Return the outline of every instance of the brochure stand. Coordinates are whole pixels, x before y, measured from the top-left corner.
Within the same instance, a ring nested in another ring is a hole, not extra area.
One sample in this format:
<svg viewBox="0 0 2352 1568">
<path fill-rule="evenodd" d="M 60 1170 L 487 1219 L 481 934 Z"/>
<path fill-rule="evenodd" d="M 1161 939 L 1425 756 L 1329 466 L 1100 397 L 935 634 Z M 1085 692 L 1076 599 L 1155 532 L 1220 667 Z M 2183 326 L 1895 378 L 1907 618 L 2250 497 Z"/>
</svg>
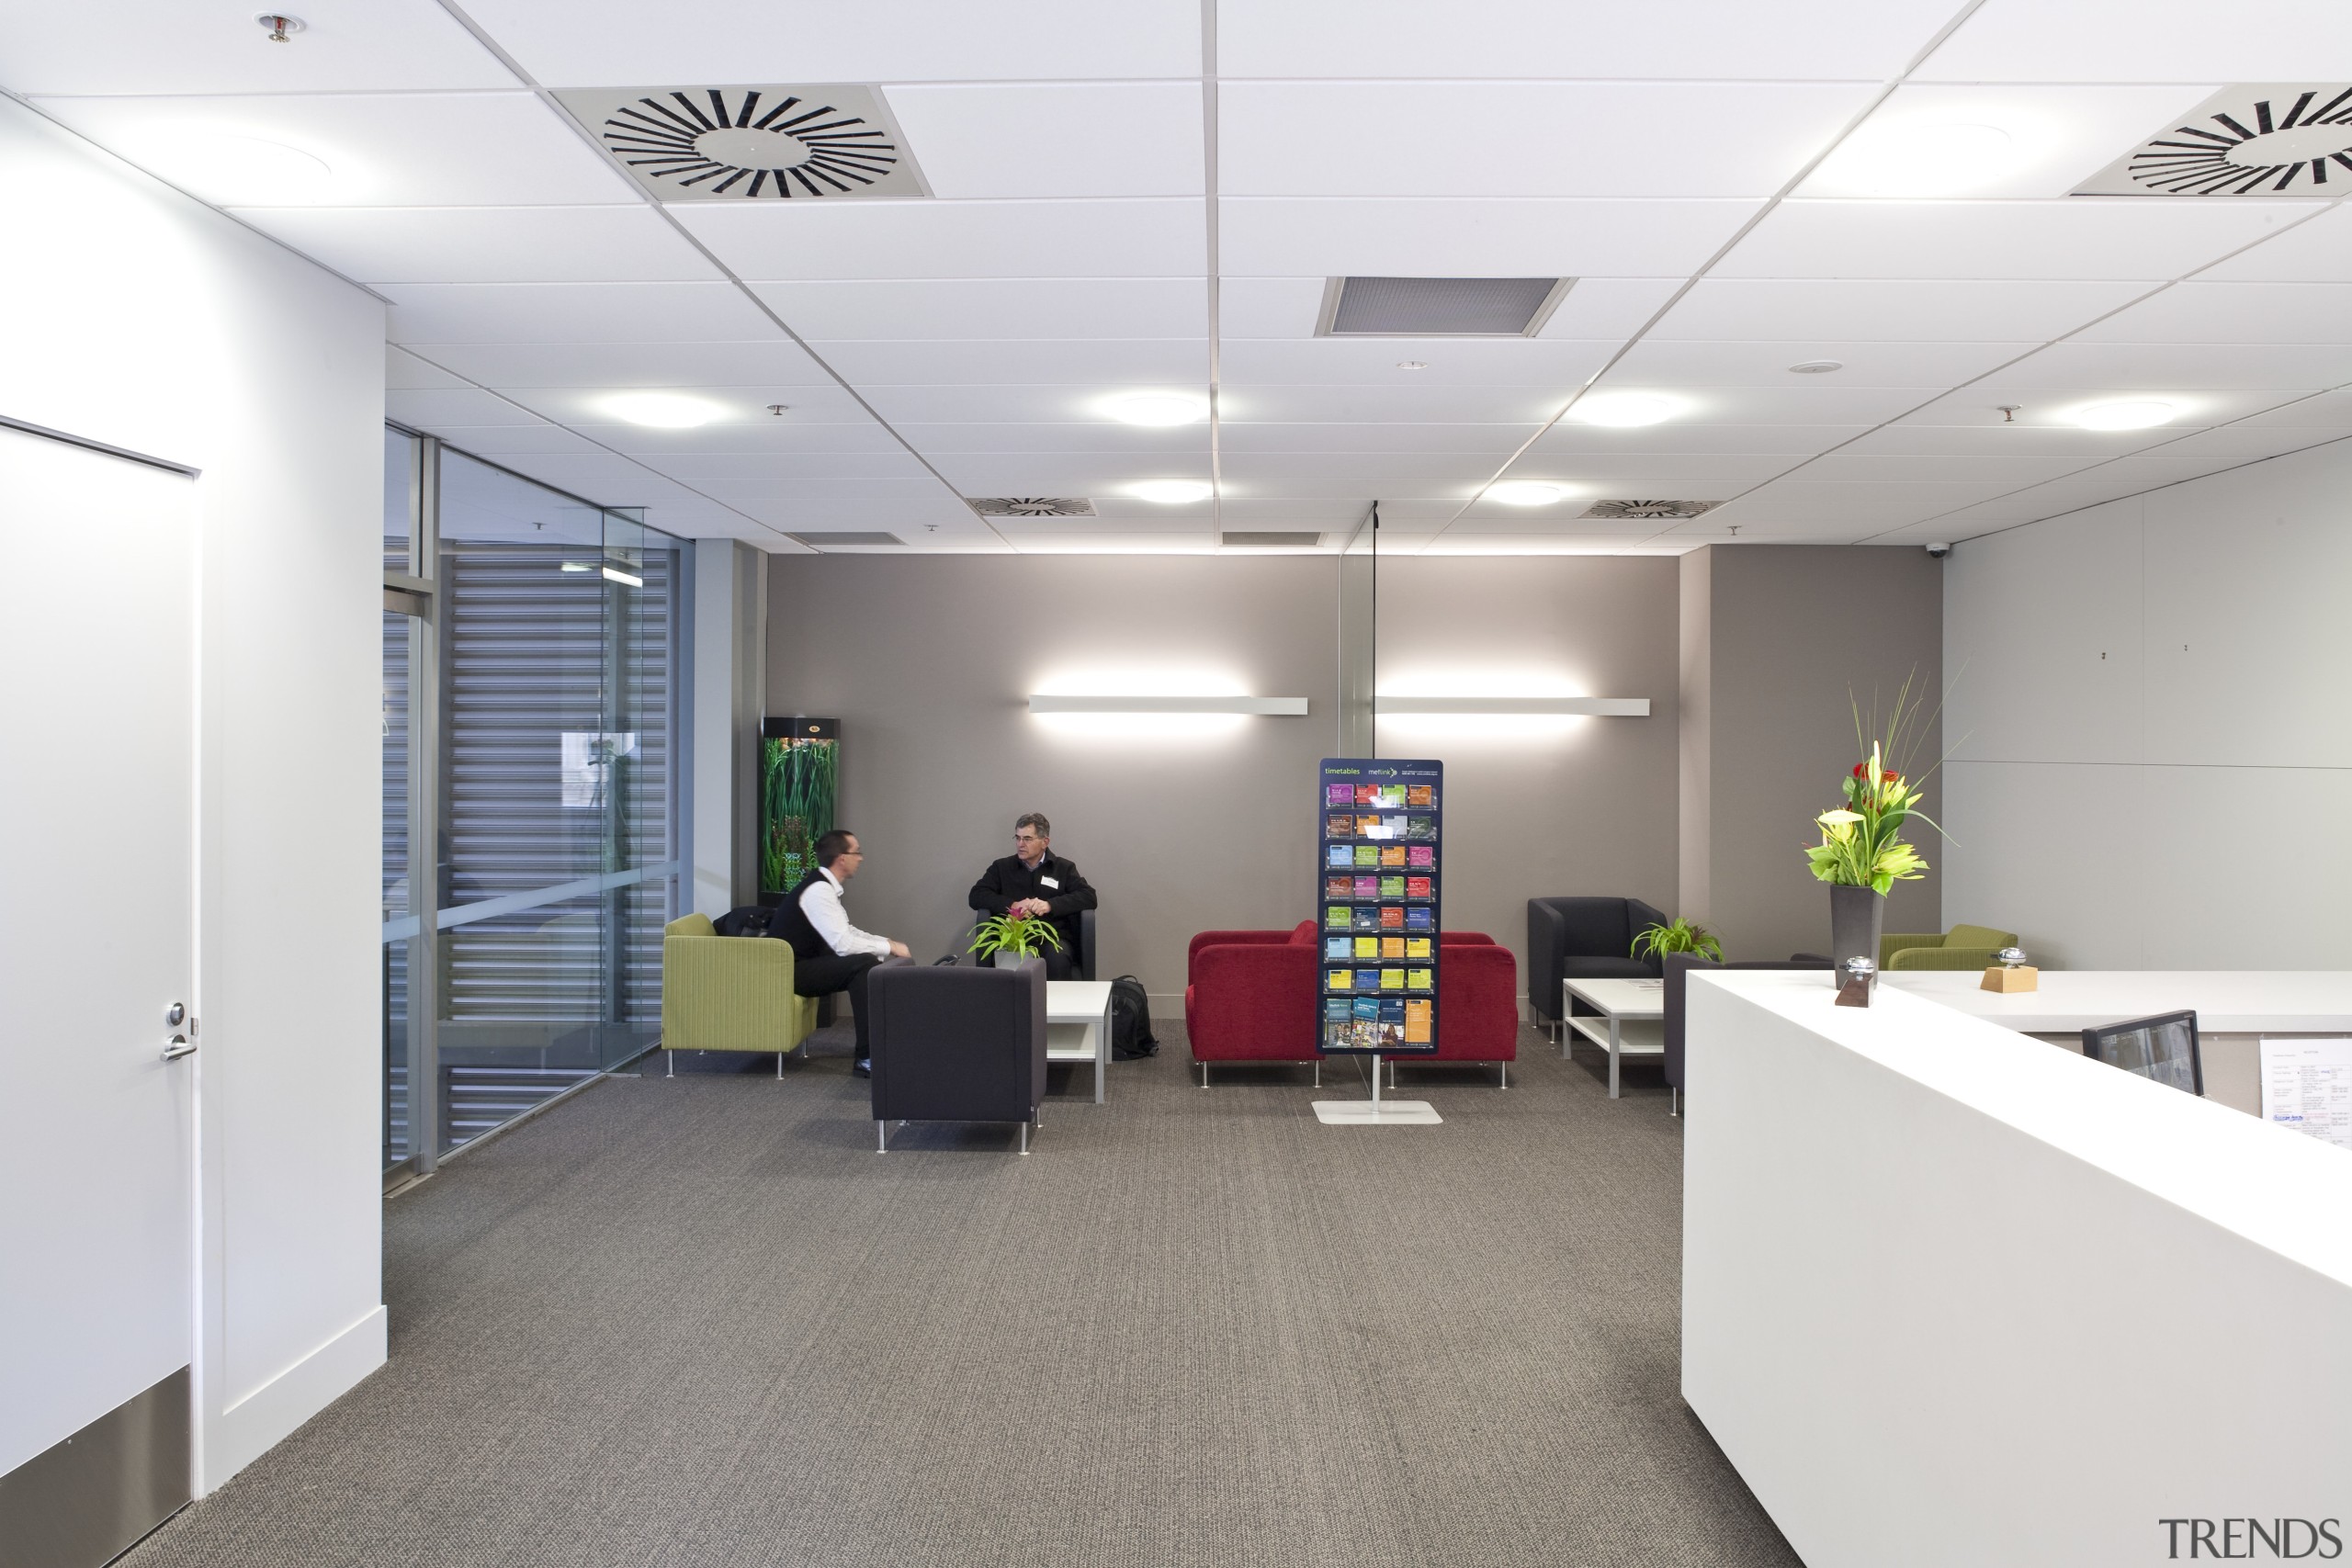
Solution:
<svg viewBox="0 0 2352 1568">
<path fill-rule="evenodd" d="M 1319 1122 L 1336 1125 L 1429 1125 L 1442 1120 L 1427 1101 L 1383 1100 L 1379 1082 L 1382 1056 L 1432 1056 L 1437 1049 L 1441 908 L 1442 763 L 1433 760 L 1325 759 L 1319 773 L 1318 942 L 1323 948 L 1316 1027 L 1321 1055 L 1370 1056 L 1373 1084 L 1369 1100 L 1317 1100 L 1313 1105 Z"/>
</svg>

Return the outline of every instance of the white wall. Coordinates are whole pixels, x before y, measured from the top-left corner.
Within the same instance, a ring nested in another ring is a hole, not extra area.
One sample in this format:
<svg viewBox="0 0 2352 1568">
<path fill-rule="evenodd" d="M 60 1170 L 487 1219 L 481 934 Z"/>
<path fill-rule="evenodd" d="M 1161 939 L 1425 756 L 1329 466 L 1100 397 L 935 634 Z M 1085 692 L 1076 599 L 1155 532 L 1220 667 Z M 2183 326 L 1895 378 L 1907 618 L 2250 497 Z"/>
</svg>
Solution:
<svg viewBox="0 0 2352 1568">
<path fill-rule="evenodd" d="M 2042 962 L 2069 968 L 2340 968 L 2352 959 L 2352 908 L 2340 891 L 2352 874 L 2352 443 L 2336 443 L 1960 545 L 1947 564 L 1946 668 L 1948 675 L 1945 917 L 2014 930 Z"/>
<path fill-rule="evenodd" d="M 12 233 L 0 260 L 0 413 L 200 468 L 198 962 L 200 1186 L 198 1488 L 210 1490 L 383 1361 L 385 1343 L 380 1273 L 379 920 L 381 307 L 372 297 L 111 159 L 15 103 L 0 99 L 0 203 Z M 125 910 L 138 909 L 136 887 L 119 890 Z"/>
</svg>

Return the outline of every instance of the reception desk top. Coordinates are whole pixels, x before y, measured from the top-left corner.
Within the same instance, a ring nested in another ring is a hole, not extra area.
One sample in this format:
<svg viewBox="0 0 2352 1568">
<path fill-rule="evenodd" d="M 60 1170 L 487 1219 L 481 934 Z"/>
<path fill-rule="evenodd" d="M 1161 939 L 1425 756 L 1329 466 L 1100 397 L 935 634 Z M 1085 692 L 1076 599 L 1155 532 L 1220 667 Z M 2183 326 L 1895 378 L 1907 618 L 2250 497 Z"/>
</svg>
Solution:
<svg viewBox="0 0 2352 1568">
<path fill-rule="evenodd" d="M 1884 974 L 1882 988 L 1894 987 L 2024 1033 L 2064 1032 L 2181 1010 L 2197 1010 L 2200 1031 L 2209 1032 L 2352 1034 L 2352 971 L 2040 971 L 2036 991 L 2004 995 L 1981 989 L 1982 971 L 1900 971 Z"/>
</svg>

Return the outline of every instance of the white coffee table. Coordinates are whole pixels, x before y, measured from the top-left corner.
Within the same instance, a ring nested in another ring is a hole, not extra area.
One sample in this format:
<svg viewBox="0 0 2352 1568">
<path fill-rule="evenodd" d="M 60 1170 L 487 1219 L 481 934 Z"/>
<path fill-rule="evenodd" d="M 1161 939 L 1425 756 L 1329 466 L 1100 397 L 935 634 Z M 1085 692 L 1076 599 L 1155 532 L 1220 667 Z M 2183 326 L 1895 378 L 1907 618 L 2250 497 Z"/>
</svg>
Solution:
<svg viewBox="0 0 2352 1568">
<path fill-rule="evenodd" d="M 1047 1057 L 1049 1062 L 1093 1062 L 1096 1103 L 1103 1102 L 1111 1039 L 1111 983 L 1095 981 L 1047 981 Z"/>
<path fill-rule="evenodd" d="M 1663 979 L 1585 978 L 1563 980 L 1562 1014 L 1570 1030 L 1609 1051 L 1609 1097 L 1620 1098 L 1620 1062 L 1625 1056 L 1652 1057 L 1664 1055 Z M 1600 1017 L 1574 1014 L 1570 998 L 1580 999 L 1600 1010 Z M 1570 1053 L 1571 1038 L 1564 1032 L 1562 1043 L 1564 1058 Z"/>
</svg>

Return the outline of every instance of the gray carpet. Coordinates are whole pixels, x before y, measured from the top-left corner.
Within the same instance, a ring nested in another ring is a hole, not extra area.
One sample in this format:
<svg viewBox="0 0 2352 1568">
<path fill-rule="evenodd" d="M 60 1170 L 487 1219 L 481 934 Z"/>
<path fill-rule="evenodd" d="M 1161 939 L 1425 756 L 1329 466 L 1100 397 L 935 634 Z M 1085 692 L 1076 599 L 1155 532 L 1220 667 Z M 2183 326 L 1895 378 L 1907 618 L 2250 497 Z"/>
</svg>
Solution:
<svg viewBox="0 0 2352 1568">
<path fill-rule="evenodd" d="M 862 1083 L 837 1056 L 756 1071 L 603 1082 L 464 1158 L 387 1208 L 390 1364 L 125 1560 L 139 1568 L 546 1565 L 1197 1564 L 1356 1568 L 1433 1564 L 1793 1564 L 1798 1561 L 1676 1394 L 1679 1134 L 1652 1068 L 1629 1069 L 1626 1098 L 1611 1103 L 1597 1056 L 1566 1064 L 1531 1031 L 1507 1093 L 1483 1069 L 1408 1069 L 1405 1095 L 1431 1099 L 1447 1119 L 1439 1128 L 1323 1128 L 1303 1068 L 1225 1069 L 1207 1092 L 1191 1086 L 1180 1029 L 1162 1023 L 1159 1058 L 1113 1065 L 1109 1103 L 1091 1103 L 1091 1074 L 1061 1070 L 1032 1156 L 1014 1156 L 1012 1129 L 909 1126 L 877 1156 Z M 1332 1063 L 1323 1093 L 1360 1068 Z"/>
</svg>

